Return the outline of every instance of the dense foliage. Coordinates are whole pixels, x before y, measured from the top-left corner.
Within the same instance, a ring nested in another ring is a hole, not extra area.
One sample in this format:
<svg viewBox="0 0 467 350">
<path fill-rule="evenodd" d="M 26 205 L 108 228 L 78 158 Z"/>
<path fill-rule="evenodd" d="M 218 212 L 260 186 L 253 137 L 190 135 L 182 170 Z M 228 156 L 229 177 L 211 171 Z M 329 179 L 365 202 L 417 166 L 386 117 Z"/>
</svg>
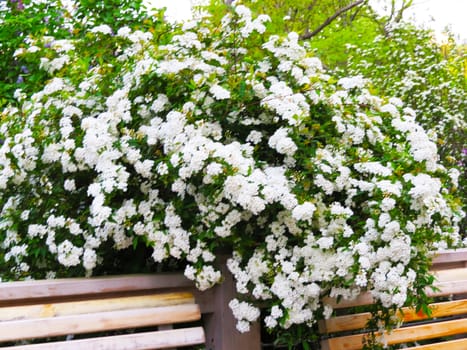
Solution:
<svg viewBox="0 0 467 350">
<path fill-rule="evenodd" d="M 202 291 L 223 280 L 216 261 L 219 252 L 232 254 L 227 264 L 235 279 L 239 297 L 229 303 L 242 332 L 260 316 L 259 306 L 264 307 L 266 328 L 277 329 L 312 324 L 318 319 L 329 316 L 333 310 L 322 298 L 352 299 L 363 289 L 372 292 L 383 318 L 402 305 L 424 305 L 424 288 L 433 282 L 428 272 L 431 251 L 462 244 L 458 224 L 463 215 L 456 193 L 459 172 L 441 165 L 434 136 L 427 134 L 416 120 L 418 114 L 397 97 L 375 97 L 362 76 L 335 77 L 324 69 L 319 59 L 299 43 L 297 34 L 268 36 L 265 25 L 270 20 L 267 15 L 253 16 L 249 9 L 239 4 L 215 26 L 208 18 L 174 27 L 160 19 L 147 28 L 128 25 L 113 28 L 104 23 L 81 27 L 77 34 L 66 39 L 38 35 L 29 37 L 14 54 L 15 59 L 40 63 L 36 70 L 45 76 L 42 87 L 28 91 L 16 89 L 11 103 L 2 110 L 0 160 L 0 271 L 2 279 L 37 278 L 95 273 L 117 252 L 147 247 L 154 263 L 175 259 L 183 262 L 186 274 Z"/>
<path fill-rule="evenodd" d="M 70 35 L 65 25 L 67 13 L 60 13 L 63 8 L 59 3 L 51 3 L 43 2 L 31 4 L 29 1 L 1 1 L 0 6 L 0 77 L 2 83 L 0 85 L 0 107 L 4 106 L 8 103 L 14 103 L 13 94 L 16 89 L 23 84 L 25 79 L 28 79 L 28 91 L 37 88 L 41 88 L 45 74 L 38 69 L 38 62 L 31 60 L 18 60 L 14 54 L 18 48 L 26 46 L 31 37 L 52 35 L 54 38 L 59 39 Z"/>
<path fill-rule="evenodd" d="M 109 24 L 117 27 L 128 26 L 135 29 L 149 30 L 159 19 L 149 14 L 144 10 L 141 0 L 108 0 L 98 1 L 90 0 L 70 1 L 64 2 L 60 0 L 43 1 L 39 0 L 8 0 L 0 3 L 0 78 L 2 82 L 0 86 L 0 108 L 9 103 L 15 103 L 14 92 L 18 88 L 28 95 L 42 88 L 44 84 L 50 77 L 46 70 L 41 69 L 40 66 L 46 64 L 44 60 L 50 58 L 46 56 L 39 60 L 39 55 L 21 55 L 19 53 L 27 49 L 32 54 L 37 48 L 30 44 L 36 39 L 50 37 L 50 41 L 56 42 L 61 39 L 80 38 L 86 35 L 88 29 L 103 24 Z M 92 64 L 92 60 L 100 59 L 102 53 L 98 52 L 100 48 L 94 48 L 95 52 L 91 50 L 83 53 L 82 61 L 88 60 L 87 64 Z M 55 65 L 59 65 L 59 61 L 55 61 Z M 163 16 L 162 11 L 158 16 Z"/>
</svg>

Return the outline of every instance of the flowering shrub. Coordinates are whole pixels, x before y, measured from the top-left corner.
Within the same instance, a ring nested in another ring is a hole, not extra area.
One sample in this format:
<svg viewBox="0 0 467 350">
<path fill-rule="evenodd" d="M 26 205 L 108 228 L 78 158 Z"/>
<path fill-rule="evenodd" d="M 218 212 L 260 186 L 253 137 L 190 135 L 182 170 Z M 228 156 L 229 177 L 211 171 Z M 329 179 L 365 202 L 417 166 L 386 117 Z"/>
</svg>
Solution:
<svg viewBox="0 0 467 350">
<path fill-rule="evenodd" d="M 436 137 L 442 164 L 450 167 L 457 166 L 462 174 L 459 187 L 465 203 L 467 168 L 465 141 L 467 135 L 466 68 L 465 64 L 466 52 L 449 36 L 443 44 L 434 42 L 432 32 L 419 29 L 408 23 L 395 24 L 389 29 L 387 37 L 377 36 L 374 41 L 362 43 L 359 47 L 349 46 L 349 61 L 348 74 L 370 76 L 373 88 L 381 94 L 400 97 L 405 103 L 413 108 L 417 115 L 416 119 L 428 132 Z"/>
<path fill-rule="evenodd" d="M 49 37 L 32 43 L 38 50 L 23 50 L 17 55 L 36 55 L 51 78 L 41 90 L 28 99 L 20 90 L 15 95 L 21 108 L 9 107 L 2 111 L 0 160 L 1 258 L 2 279 L 51 276 L 65 268 L 90 274 L 101 264 L 110 245 L 115 251 L 142 245 L 152 248 L 152 258 L 159 263 L 171 258 L 186 260 L 185 274 L 203 291 L 223 279 L 216 265 L 216 253 L 228 250 L 232 255 L 227 264 L 234 276 L 239 297 L 230 303 L 241 332 L 260 316 L 258 305 L 266 306 L 265 324 L 270 329 L 311 323 L 332 313 L 332 308 L 322 301 L 324 296 L 349 299 L 368 289 L 384 310 L 416 302 L 423 288 L 431 283 L 427 270 L 432 250 L 461 244 L 457 225 L 463 214 L 455 197 L 458 171 L 445 169 L 438 161 L 436 144 L 415 121 L 415 113 L 396 98 L 385 99 L 371 95 L 362 77 L 333 78 L 324 71 L 319 61 L 300 45 L 294 32 L 284 38 L 264 35 L 267 16 L 252 17 L 247 7 L 237 6 L 216 28 L 207 19 L 175 29 L 162 25 L 149 32 L 98 25 L 78 40 L 56 41 Z M 101 48 L 101 56 L 82 58 L 93 47 Z"/>
</svg>

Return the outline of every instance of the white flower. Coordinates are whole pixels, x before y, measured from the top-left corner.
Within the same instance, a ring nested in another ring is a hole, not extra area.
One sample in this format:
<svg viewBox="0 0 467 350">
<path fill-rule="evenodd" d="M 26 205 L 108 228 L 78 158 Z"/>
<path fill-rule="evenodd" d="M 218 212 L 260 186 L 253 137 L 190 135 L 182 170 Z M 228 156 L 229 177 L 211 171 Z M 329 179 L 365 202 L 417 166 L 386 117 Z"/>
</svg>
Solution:
<svg viewBox="0 0 467 350">
<path fill-rule="evenodd" d="M 210 163 L 206 168 L 207 175 L 214 176 L 221 174 L 223 171 L 223 167 L 221 164 L 214 162 L 212 163 Z"/>
<path fill-rule="evenodd" d="M 66 191 L 70 191 L 70 192 L 75 190 L 76 189 L 75 180 L 73 179 L 66 179 L 64 183 L 64 188 Z"/>
<path fill-rule="evenodd" d="M 334 242 L 334 238 L 332 237 L 322 237 L 318 239 L 316 243 L 319 245 L 320 249 L 327 249 L 331 248 Z"/>
<path fill-rule="evenodd" d="M 158 94 L 157 97 L 152 104 L 150 108 L 153 112 L 157 113 L 163 111 L 168 104 L 169 102 L 168 97 L 164 94 Z"/>
<path fill-rule="evenodd" d="M 57 228 L 64 227 L 66 222 L 65 218 L 63 216 L 59 216 L 51 215 L 47 218 L 47 223 L 49 227 L 53 228 Z"/>
<path fill-rule="evenodd" d="M 260 104 L 274 111 L 291 125 L 299 124 L 299 120 L 308 113 L 310 107 L 304 95 L 300 93 L 295 93 L 285 82 L 282 81 L 278 82 L 273 82 L 269 90 L 270 94 L 263 98 Z"/>
<path fill-rule="evenodd" d="M 104 24 L 97 26 L 91 29 L 90 31 L 93 33 L 101 33 L 106 35 L 110 35 L 112 34 L 112 30 L 108 25 Z"/>
<path fill-rule="evenodd" d="M 279 128 L 269 139 L 268 144 L 271 148 L 276 149 L 277 153 L 284 154 L 289 156 L 293 156 L 297 149 L 296 145 L 291 138 L 287 136 L 288 134 L 288 130 L 284 128 Z"/>
<path fill-rule="evenodd" d="M 401 108 L 403 106 L 403 102 L 400 98 L 392 97 L 389 99 L 389 103 L 397 107 Z M 405 113 L 405 110 L 404 111 Z"/>
<path fill-rule="evenodd" d="M 249 330 L 250 326 L 250 322 L 254 322 L 259 318 L 260 314 L 260 310 L 252 305 L 246 302 L 241 302 L 237 299 L 234 299 L 229 302 L 229 306 L 232 311 L 234 316 L 237 320 L 237 329 L 241 332 L 245 332 Z"/>
<path fill-rule="evenodd" d="M 364 163 L 358 163 L 354 164 L 354 168 L 358 171 L 362 173 L 366 173 L 383 176 L 386 177 L 391 175 L 393 170 L 388 167 L 389 166 L 384 166 L 378 162 L 366 162 Z"/>
<path fill-rule="evenodd" d="M 251 142 L 253 144 L 257 144 L 261 142 L 262 136 L 263 136 L 261 132 L 254 130 L 252 130 L 249 134 L 246 139 L 247 142 Z"/>
<path fill-rule="evenodd" d="M 396 221 L 392 221 L 384 225 L 383 233 L 381 236 L 382 240 L 383 240 L 387 242 L 391 241 L 400 231 L 400 224 Z"/>
<path fill-rule="evenodd" d="M 126 27 L 121 27 L 117 32 L 117 36 L 119 36 L 124 38 L 128 38 L 131 33 L 131 29 L 130 28 L 125 26 Z"/>
<path fill-rule="evenodd" d="M 237 329 L 240 333 L 244 333 L 250 331 L 250 323 L 248 321 L 244 320 L 241 320 L 237 322 L 236 327 Z"/>
<path fill-rule="evenodd" d="M 399 110 L 398 110 L 396 106 L 390 103 L 387 104 L 382 106 L 381 109 L 382 112 L 386 112 L 390 114 L 393 118 L 396 118 L 400 116 Z"/>
<path fill-rule="evenodd" d="M 427 174 L 422 173 L 415 176 L 408 174 L 404 175 L 404 180 L 411 182 L 413 186 L 409 192 L 414 198 L 424 199 L 424 198 L 437 196 L 441 188 L 441 184 L 440 179 L 434 178 Z"/>
<path fill-rule="evenodd" d="M 292 216 L 295 220 L 300 221 L 306 221 L 310 224 L 313 217 L 313 213 L 315 212 L 316 208 L 314 204 L 309 202 L 305 202 L 304 204 L 298 205 L 294 208 L 292 212 Z"/>
<path fill-rule="evenodd" d="M 83 248 L 77 247 L 72 244 L 69 240 L 65 240 L 64 242 L 60 243 L 57 247 L 58 261 L 63 265 L 67 267 L 74 266 L 80 264 L 80 259 L 83 252 Z"/>
<path fill-rule="evenodd" d="M 221 275 L 220 271 L 215 270 L 212 266 L 208 265 L 204 265 L 201 270 L 196 276 L 196 286 L 202 291 L 203 291 L 211 287 L 216 283 L 220 281 L 222 276 Z"/>
<path fill-rule="evenodd" d="M 460 174 L 459 170 L 455 168 L 450 168 L 448 174 L 451 179 L 452 184 L 456 187 L 458 186 L 458 181 Z"/>
<path fill-rule="evenodd" d="M 60 40 L 54 40 L 51 44 L 51 46 L 55 51 L 60 52 L 68 52 L 74 50 L 75 48 L 73 41 L 66 39 L 62 39 Z"/>
<path fill-rule="evenodd" d="M 186 265 L 184 272 L 185 277 L 186 277 L 191 280 L 195 280 L 195 277 L 196 271 L 194 267 L 190 265 Z"/>
<path fill-rule="evenodd" d="M 365 81 L 362 76 L 355 76 L 353 77 L 347 77 L 339 79 L 338 84 L 342 86 L 344 89 L 348 90 L 354 88 L 362 88 L 364 87 L 366 82 Z"/>
<path fill-rule="evenodd" d="M 315 185 L 321 188 L 322 188 L 325 193 L 325 194 L 329 195 L 333 193 L 335 188 L 334 184 L 330 181 L 324 178 L 322 174 L 318 174 L 315 179 L 314 181 Z"/>
<path fill-rule="evenodd" d="M 25 221 L 26 220 L 29 218 L 30 210 L 24 210 L 21 214 L 20 216 L 21 220 Z"/>
<path fill-rule="evenodd" d="M 46 70 L 47 72 L 52 74 L 53 73 L 58 70 L 62 69 L 65 64 L 69 63 L 70 59 L 71 58 L 67 55 L 63 55 L 52 60 L 44 59 L 41 58 L 41 62 L 40 66 L 41 68 Z"/>
<path fill-rule="evenodd" d="M 217 85 L 212 85 L 210 89 L 209 88 L 210 93 L 214 96 L 214 98 L 218 100 L 229 99 L 230 97 L 230 92 L 224 88 L 219 85 L 215 84 Z"/>
<path fill-rule="evenodd" d="M 266 316 L 264 319 L 264 321 L 266 328 L 270 328 L 271 329 L 277 326 L 278 324 L 277 320 L 271 316 Z"/>
<path fill-rule="evenodd" d="M 27 256 L 27 246 L 28 245 L 24 244 L 20 246 L 17 245 L 12 247 L 11 247 L 9 251 L 5 254 L 5 261 L 10 261 L 13 257 L 18 263 L 23 259 L 21 258 Z"/>
<path fill-rule="evenodd" d="M 396 201 L 392 198 L 390 198 L 384 197 L 381 203 L 381 210 L 386 212 L 391 210 L 395 208 Z"/>
<path fill-rule="evenodd" d="M 402 184 L 400 182 L 396 181 L 397 182 L 392 182 L 388 180 L 377 181 L 376 186 L 384 193 L 386 193 L 393 194 L 398 197 L 401 195 L 402 188 Z"/>
<path fill-rule="evenodd" d="M 27 52 L 30 53 L 34 53 L 40 51 L 40 48 L 34 45 L 29 47 L 28 46 Z M 16 56 L 16 51 L 15 54 Z"/>
<path fill-rule="evenodd" d="M 23 48 L 19 48 L 18 50 L 17 48 L 13 55 L 13 57 L 17 57 L 23 55 L 26 51 L 27 50 Z"/>
<path fill-rule="evenodd" d="M 142 162 L 141 161 L 137 161 L 135 164 L 135 170 L 144 177 L 147 178 L 151 178 L 153 174 L 152 171 L 153 166 L 155 161 L 147 159 Z"/>
<path fill-rule="evenodd" d="M 337 216 L 339 216 L 347 218 L 353 215 L 353 211 L 350 208 L 344 207 L 338 202 L 334 202 L 331 206 L 331 214 Z"/>
<path fill-rule="evenodd" d="M 282 137 L 284 138 L 279 139 L 276 144 L 275 147 L 278 153 L 287 155 L 288 156 L 293 156 L 297 149 L 296 145 L 291 138 L 287 137 Z"/>
<path fill-rule="evenodd" d="M 235 7 L 235 11 L 243 20 L 247 20 L 251 19 L 251 12 L 249 8 L 243 5 L 239 5 Z"/>
<path fill-rule="evenodd" d="M 426 161 L 426 166 L 428 170 L 432 171 L 436 169 L 437 162 L 439 157 L 438 157 L 436 144 L 429 139 L 427 134 L 420 128 L 417 128 L 408 133 L 407 138 L 410 143 L 411 147 L 411 153 L 416 161 L 421 162 Z"/>
<path fill-rule="evenodd" d="M 93 270 L 96 266 L 97 260 L 97 256 L 95 251 L 91 249 L 86 249 L 84 250 L 83 259 L 83 267 L 87 270 Z"/>
<path fill-rule="evenodd" d="M 4 107 L 0 128 L 0 188 L 3 196 L 0 208 L 0 246 L 11 269 L 11 277 L 27 276 L 43 260 L 60 264 L 43 270 L 63 270 L 70 266 L 81 266 L 89 276 L 110 251 L 129 248 L 137 241 L 153 250 L 152 259 L 159 263 L 171 258 L 186 262 L 185 275 L 204 291 L 224 278 L 215 266 L 217 246 L 235 249 L 227 263 L 239 297 L 230 303 L 239 330 L 246 331 L 261 314 L 255 304 L 264 305 L 266 326 L 287 328 L 297 324 L 312 324 L 319 317 L 330 317 L 333 308 L 322 303 L 322 297 L 330 296 L 352 299 L 366 288 L 382 306 L 400 306 L 410 296 L 418 271 L 410 271 L 420 244 L 441 249 L 461 240 L 458 222 L 463 218 L 453 196 L 459 173 L 438 164 L 435 133 L 426 133 L 416 120 L 429 115 L 422 109 L 417 117 L 399 98 L 382 99 L 370 94 L 361 75 L 336 80 L 300 41 L 298 33 L 269 37 L 260 48 L 256 37 L 247 39 L 253 33 L 264 33 L 269 16 L 255 16 L 247 7 L 234 5 L 234 11 L 222 19 L 220 30 L 212 30 L 211 24 L 191 22 L 161 45 L 152 33 L 122 27 L 115 38 L 107 24 L 90 29 L 95 35 L 60 41 L 48 36 L 39 42 L 49 44 L 55 52 L 37 61 L 54 76 L 28 98 L 22 90 L 15 91 L 16 105 Z M 69 70 L 87 43 L 104 40 L 117 44 L 114 59 L 97 62 L 87 70 Z M 36 251 L 39 245 L 45 247 L 47 256 L 36 262 L 26 254 Z M 239 81 L 245 84 L 248 100 L 238 98 Z M 36 39 L 27 38 L 25 44 L 34 52 Z M 454 115 L 445 124 L 462 126 Z M 355 281 L 353 286 L 342 286 L 342 281 Z M 239 57 L 233 70 L 231 58 Z M 23 48 L 15 54 L 29 55 Z"/>
<path fill-rule="evenodd" d="M 162 162 L 158 164 L 156 168 L 156 171 L 160 176 L 164 176 L 168 174 L 169 173 L 169 169 L 167 164 Z"/>
<path fill-rule="evenodd" d="M 72 235 L 77 235 L 83 233 L 83 230 L 81 229 L 79 224 L 75 222 L 74 222 L 69 225 L 69 230 Z"/>
<path fill-rule="evenodd" d="M 53 79 L 49 81 L 46 85 L 44 89 L 44 94 L 49 95 L 50 95 L 58 91 L 61 91 L 66 90 L 66 85 L 62 78 L 54 78 Z"/>
</svg>

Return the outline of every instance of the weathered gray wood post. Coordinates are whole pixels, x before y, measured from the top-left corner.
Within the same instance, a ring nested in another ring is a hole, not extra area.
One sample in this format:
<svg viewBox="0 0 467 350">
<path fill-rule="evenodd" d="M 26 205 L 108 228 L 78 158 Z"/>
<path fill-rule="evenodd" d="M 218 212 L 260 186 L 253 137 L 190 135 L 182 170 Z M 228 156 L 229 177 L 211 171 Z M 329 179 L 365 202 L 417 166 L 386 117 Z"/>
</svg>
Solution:
<svg viewBox="0 0 467 350">
<path fill-rule="evenodd" d="M 231 274 L 228 270 L 225 263 L 228 257 L 219 257 L 222 273 L 225 278 L 224 282 L 213 289 L 212 300 L 209 302 L 213 308 L 213 312 L 203 315 L 204 325 L 206 336 L 206 350 L 261 350 L 260 327 L 259 323 L 253 324 L 249 333 L 240 333 L 236 328 L 236 321 L 228 304 L 235 296 L 235 283 Z"/>
</svg>

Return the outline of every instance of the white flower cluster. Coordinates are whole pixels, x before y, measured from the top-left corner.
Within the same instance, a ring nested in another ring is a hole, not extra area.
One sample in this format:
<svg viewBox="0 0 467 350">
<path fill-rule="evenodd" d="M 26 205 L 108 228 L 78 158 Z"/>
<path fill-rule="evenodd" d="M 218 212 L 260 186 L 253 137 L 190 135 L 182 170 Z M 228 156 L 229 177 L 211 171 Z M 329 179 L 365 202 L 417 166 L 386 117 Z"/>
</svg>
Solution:
<svg viewBox="0 0 467 350">
<path fill-rule="evenodd" d="M 250 9 L 242 5 L 235 6 L 235 12 L 240 18 L 239 22 L 242 24 L 240 31 L 240 34 L 246 39 L 254 30 L 261 34 L 265 32 L 266 28 L 264 23 L 271 20 L 269 16 L 265 15 L 261 15 L 254 19 L 252 19 L 252 15 Z"/>
<path fill-rule="evenodd" d="M 245 302 L 241 302 L 236 299 L 234 299 L 229 302 L 229 306 L 234 314 L 234 317 L 238 320 L 237 325 L 237 329 L 242 333 L 246 332 L 250 330 L 250 322 L 257 320 L 260 314 L 260 310 L 258 308 L 251 305 Z"/>
<path fill-rule="evenodd" d="M 438 165 L 435 145 L 398 99 L 386 100 L 370 95 L 362 77 L 343 78 L 336 84 L 323 71 L 322 64 L 301 46 L 293 33 L 286 38 L 270 37 L 260 49 L 255 38 L 263 32 L 265 17 L 254 18 L 246 7 L 236 6 L 236 14 L 224 18 L 222 33 L 200 23 L 175 29 L 170 42 L 159 46 L 157 35 L 120 27 L 114 37 L 106 26 L 94 27 L 92 40 L 104 40 L 106 44 L 118 43 L 117 57 L 85 71 L 79 71 L 80 52 L 66 51 L 69 58 L 48 73 L 55 76 L 30 99 L 21 98 L 20 109 L 10 107 L 4 110 L 1 124 L 0 169 L 1 251 L 10 276 L 21 276 L 33 267 L 48 277 L 66 267 L 80 268 L 89 275 L 108 255 L 109 246 L 118 251 L 142 244 L 156 263 L 172 258 L 188 261 L 184 274 L 203 291 L 223 279 L 215 263 L 219 248 L 228 248 L 233 254 L 227 264 L 234 277 L 237 290 L 246 301 L 233 300 L 230 304 L 242 332 L 261 315 L 255 302 L 266 303 L 266 326 L 287 328 L 297 324 L 312 324 L 321 315 L 328 317 L 333 309 L 322 301 L 324 296 L 350 299 L 366 288 L 386 307 L 401 306 L 412 293 L 417 274 L 412 261 L 423 261 L 428 250 L 455 244 L 460 240 L 457 224 L 463 214 L 449 192 L 456 175 Z"/>
</svg>

